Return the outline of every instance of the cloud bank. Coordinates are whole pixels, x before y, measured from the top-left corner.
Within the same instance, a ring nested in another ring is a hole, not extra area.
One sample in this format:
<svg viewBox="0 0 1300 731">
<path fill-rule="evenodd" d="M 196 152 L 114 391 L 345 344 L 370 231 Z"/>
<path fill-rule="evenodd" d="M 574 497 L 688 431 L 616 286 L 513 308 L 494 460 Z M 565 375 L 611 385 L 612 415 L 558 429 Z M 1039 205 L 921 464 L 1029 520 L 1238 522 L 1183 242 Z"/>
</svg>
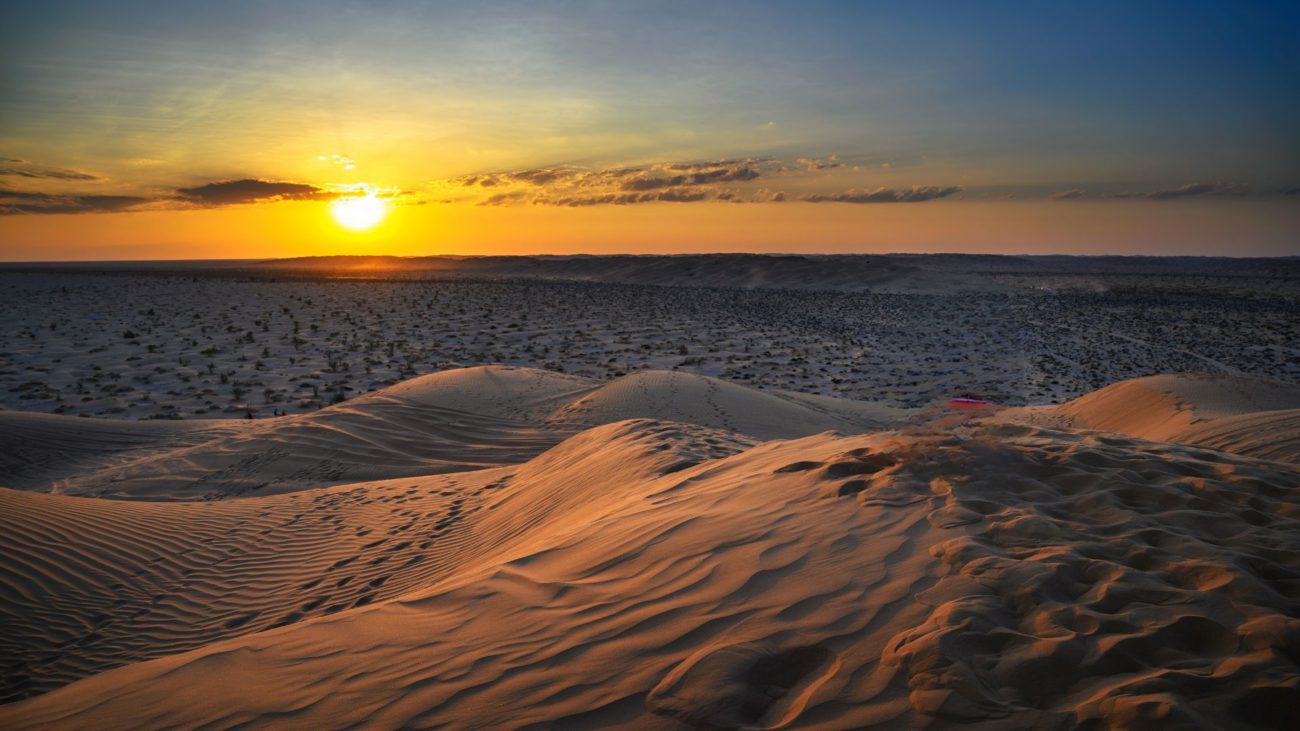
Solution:
<svg viewBox="0 0 1300 731">
<path fill-rule="evenodd" d="M 1053 193 L 1049 197 L 1055 200 L 1085 199 L 1098 200 L 1111 199 L 1161 201 L 1208 197 L 1265 197 L 1274 195 L 1285 196 L 1300 194 L 1300 186 L 1259 190 L 1247 184 L 1228 182 L 1195 182 L 1175 187 L 1141 192 L 1125 191 L 1113 193 L 1100 193 L 1090 194 L 1078 188 L 1074 188 Z"/>
<path fill-rule="evenodd" d="M 294 200 L 330 200 L 356 193 L 349 191 L 333 191 L 313 185 L 293 182 L 246 178 L 235 180 L 219 181 L 191 187 L 183 187 L 152 195 L 114 195 L 67 193 L 12 189 L 0 189 L 0 215 L 101 213 L 126 211 L 148 206 L 152 208 L 172 208 L 213 207 Z M 94 176 L 84 177 L 74 171 L 57 171 L 53 174 L 36 174 L 17 173 L 20 177 L 65 180 L 100 180 Z"/>
<path fill-rule="evenodd" d="M 467 203 L 482 206 L 547 206 L 572 208 L 667 203 L 833 203 L 857 205 L 934 202 L 964 194 L 965 200 L 989 200 L 998 188 L 968 190 L 962 184 L 858 187 L 843 188 L 880 174 L 885 165 L 858 165 L 832 155 L 822 158 L 729 158 L 699 161 L 674 161 L 599 168 L 568 164 L 483 173 L 432 181 L 419 193 L 389 189 L 380 192 L 368 186 L 340 186 L 248 177 L 126 195 L 114 188 L 112 195 L 60 191 L 79 182 L 102 188 L 108 181 L 87 172 L 35 164 L 21 159 L 0 157 L 0 176 L 9 176 L 13 183 L 0 189 L 0 215 L 95 213 L 150 209 L 206 208 L 287 201 L 325 201 L 369 191 L 413 205 Z M 1142 192 L 1090 192 L 1079 186 L 1053 192 L 1030 186 L 1031 198 L 1054 200 L 1129 200 L 1164 201 L 1207 197 L 1292 196 L 1300 194 L 1300 187 L 1259 190 L 1238 182 L 1195 182 Z M 32 185 L 44 185 L 52 190 L 26 190 Z"/>
<path fill-rule="evenodd" d="M 834 194 L 810 194 L 803 196 L 801 200 L 812 203 L 850 203 L 855 204 L 878 203 L 909 203 L 930 201 L 955 195 L 964 189 L 960 186 L 937 187 L 933 186 L 913 186 L 907 189 L 880 188 L 860 191 L 851 190 Z"/>
<path fill-rule="evenodd" d="M 0 176 L 11 176 L 32 179 L 40 179 L 62 181 L 93 181 L 100 180 L 99 176 L 75 170 L 63 168 L 37 165 L 25 160 L 13 158 L 0 158 Z"/>
<path fill-rule="evenodd" d="M 134 196 L 110 195 L 67 195 L 11 190 L 0 190 L 0 215 L 100 213 L 121 211 L 150 202 L 150 198 Z"/>
<path fill-rule="evenodd" d="M 666 162 L 634 166 L 591 168 L 570 165 L 476 174 L 444 181 L 446 185 L 469 196 L 461 199 L 487 206 L 535 205 L 573 207 L 651 203 L 723 202 L 732 203 L 767 203 L 787 201 L 861 203 L 923 202 L 941 199 L 963 191 L 961 186 L 913 186 L 909 188 L 882 187 L 861 191 L 803 193 L 792 197 L 775 185 L 807 186 L 825 183 L 826 172 L 848 167 L 835 155 L 824 158 L 799 158 L 791 161 L 769 158 L 742 158 L 705 161 Z"/>
<path fill-rule="evenodd" d="M 188 188 L 179 188 L 176 192 L 180 198 L 202 205 L 234 205 L 257 202 L 288 200 L 315 200 L 335 198 L 337 194 L 312 185 L 288 182 L 272 181 L 249 178 L 245 179 L 215 182 Z"/>
</svg>

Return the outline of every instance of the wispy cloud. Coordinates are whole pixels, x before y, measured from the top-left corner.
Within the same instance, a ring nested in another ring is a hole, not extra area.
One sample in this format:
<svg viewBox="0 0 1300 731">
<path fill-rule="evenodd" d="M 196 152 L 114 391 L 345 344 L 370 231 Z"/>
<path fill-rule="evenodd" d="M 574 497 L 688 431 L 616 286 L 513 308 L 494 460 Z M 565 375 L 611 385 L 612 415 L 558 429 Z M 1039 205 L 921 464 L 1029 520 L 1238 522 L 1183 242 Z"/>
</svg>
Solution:
<svg viewBox="0 0 1300 731">
<path fill-rule="evenodd" d="M 845 164 L 840 161 L 836 155 L 832 155 L 827 158 L 800 158 L 795 161 L 797 165 L 808 171 L 815 171 L 832 169 L 841 167 Z"/>
<path fill-rule="evenodd" d="M 1291 195 L 1300 188 L 1258 189 L 1245 183 L 1227 182 L 1194 182 L 1175 187 L 1144 191 L 1098 192 L 1092 194 L 1077 187 L 1051 194 L 1049 198 L 1057 200 L 1078 199 L 1110 199 L 1163 201 L 1207 197 L 1264 197 L 1272 195 Z"/>
<path fill-rule="evenodd" d="M 810 185 L 824 184 L 833 170 L 847 166 L 834 155 L 824 158 L 799 158 L 793 161 L 768 158 L 748 158 L 671 162 L 602 168 L 589 168 L 570 165 L 476 174 L 446 181 L 445 185 L 468 194 L 470 201 L 489 206 L 524 205 L 562 206 L 566 207 L 694 202 L 769 203 L 788 201 L 786 192 L 774 189 L 777 183 L 807 190 Z M 961 191 L 959 186 L 917 186 L 901 189 L 885 188 L 863 191 L 808 193 L 795 199 L 810 202 L 918 202 L 946 197 Z"/>
<path fill-rule="evenodd" d="M 121 211 L 151 202 L 148 197 L 113 195 L 68 195 L 12 190 L 0 190 L 0 215 L 97 213 Z"/>
<path fill-rule="evenodd" d="M 728 159 L 712 161 L 673 162 L 605 168 L 589 168 L 571 165 L 564 165 L 472 175 L 445 181 L 449 186 L 470 192 L 479 191 L 490 194 L 476 201 L 480 205 L 496 206 L 526 204 L 571 207 L 606 205 L 626 205 L 655 202 L 695 202 L 711 200 L 735 201 L 747 199 L 742 191 L 729 187 L 782 173 L 782 167 L 777 161 L 762 159 Z"/>
<path fill-rule="evenodd" d="M 812 203 L 849 203 L 856 204 L 879 203 L 907 203 L 931 201 L 955 195 L 964 189 L 960 186 L 912 186 L 911 188 L 899 189 L 882 187 L 871 190 L 850 190 L 845 192 L 832 194 L 822 194 L 816 193 L 803 196 L 801 200 Z"/>
<path fill-rule="evenodd" d="M 1100 198 L 1113 198 L 1133 200 L 1177 200 L 1181 198 L 1205 198 L 1205 196 L 1233 196 L 1238 199 L 1248 195 L 1269 195 L 1269 191 L 1257 191 L 1245 183 L 1227 182 L 1193 182 L 1186 185 L 1166 189 L 1143 191 L 1123 191 L 1116 193 L 1100 195 Z M 1284 191 L 1277 192 L 1284 195 Z"/>
<path fill-rule="evenodd" d="M 332 190 L 304 183 L 247 178 L 238 180 L 220 181 L 146 195 L 115 195 L 0 189 L 0 215 L 91 213 L 126 211 L 147 206 L 152 209 L 165 208 L 213 207 L 292 200 L 331 200 L 339 197 L 362 194 L 366 191 L 355 189 Z M 383 195 L 391 197 L 400 195 L 400 191 L 384 191 Z"/>
<path fill-rule="evenodd" d="M 1141 196 L 1153 200 L 1165 200 L 1201 196 L 1220 196 L 1224 195 L 1237 196 L 1250 194 L 1252 190 L 1247 185 L 1235 183 L 1198 183 L 1184 185 L 1174 189 L 1159 190 L 1146 193 Z"/>
<path fill-rule="evenodd" d="M 63 168 L 37 165 L 26 160 L 11 158 L 0 158 L 0 175 L 36 179 L 68 181 L 91 181 L 100 180 L 99 176 L 80 171 Z"/>
</svg>

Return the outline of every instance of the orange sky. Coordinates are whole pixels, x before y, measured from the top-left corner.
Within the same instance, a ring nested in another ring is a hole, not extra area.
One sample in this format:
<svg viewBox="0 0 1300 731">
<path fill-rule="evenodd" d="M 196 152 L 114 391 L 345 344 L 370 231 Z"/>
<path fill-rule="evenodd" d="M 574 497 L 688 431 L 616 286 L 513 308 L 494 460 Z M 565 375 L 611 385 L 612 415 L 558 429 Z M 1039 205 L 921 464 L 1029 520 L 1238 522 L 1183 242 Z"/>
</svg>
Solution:
<svg viewBox="0 0 1300 731">
<path fill-rule="evenodd" d="M 922 251 L 1044 253 L 1290 254 L 1300 225 L 1300 209 L 1284 201 L 1150 202 L 1146 201 L 959 201 L 873 206 L 796 203 L 746 204 L 705 203 L 591 207 L 578 209 L 536 206 L 500 208 L 468 205 L 394 206 L 384 222 L 371 231 L 353 232 L 338 226 L 321 202 L 287 202 L 192 210 L 4 217 L 0 222 L 6 260 L 119 259 L 255 258 L 329 254 L 391 253 L 401 255 L 723 251 L 898 252 Z M 1224 242 L 1249 243 L 1247 247 L 1225 251 Z"/>
</svg>

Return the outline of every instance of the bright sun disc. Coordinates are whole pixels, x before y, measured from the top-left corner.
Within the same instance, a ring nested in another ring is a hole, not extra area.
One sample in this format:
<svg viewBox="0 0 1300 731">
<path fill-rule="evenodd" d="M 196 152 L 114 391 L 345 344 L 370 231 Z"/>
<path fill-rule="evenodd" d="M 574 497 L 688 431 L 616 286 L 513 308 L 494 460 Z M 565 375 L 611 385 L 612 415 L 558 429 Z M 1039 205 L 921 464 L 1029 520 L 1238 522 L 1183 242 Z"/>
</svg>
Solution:
<svg viewBox="0 0 1300 731">
<path fill-rule="evenodd" d="M 338 198 L 331 203 L 331 213 L 339 224 L 349 229 L 357 231 L 367 230 L 377 225 L 385 217 L 386 207 L 384 201 L 371 194 L 363 196 L 351 196 Z"/>
</svg>

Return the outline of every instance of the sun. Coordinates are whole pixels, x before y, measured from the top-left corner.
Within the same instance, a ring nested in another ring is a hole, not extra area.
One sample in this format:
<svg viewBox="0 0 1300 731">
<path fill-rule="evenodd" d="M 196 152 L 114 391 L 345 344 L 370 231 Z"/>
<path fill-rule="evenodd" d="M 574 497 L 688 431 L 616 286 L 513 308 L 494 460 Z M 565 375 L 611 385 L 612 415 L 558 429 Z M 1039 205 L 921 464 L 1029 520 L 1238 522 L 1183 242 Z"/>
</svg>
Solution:
<svg viewBox="0 0 1300 731">
<path fill-rule="evenodd" d="M 330 205 L 330 211 L 335 220 L 343 227 L 356 231 L 364 231 L 373 228 L 383 220 L 387 212 L 387 204 L 372 193 L 362 196 L 346 196 L 335 199 Z"/>
</svg>

